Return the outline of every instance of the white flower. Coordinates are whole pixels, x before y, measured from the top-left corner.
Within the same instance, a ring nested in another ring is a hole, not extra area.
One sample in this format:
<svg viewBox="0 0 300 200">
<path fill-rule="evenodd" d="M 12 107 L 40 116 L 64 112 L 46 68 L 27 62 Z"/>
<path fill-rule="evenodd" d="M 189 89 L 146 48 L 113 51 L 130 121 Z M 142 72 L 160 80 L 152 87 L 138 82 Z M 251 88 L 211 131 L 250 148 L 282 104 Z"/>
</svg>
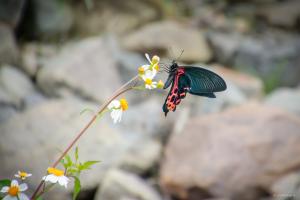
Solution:
<svg viewBox="0 0 300 200">
<path fill-rule="evenodd" d="M 111 110 L 111 116 L 114 122 L 115 123 L 120 122 L 122 117 L 122 113 L 128 109 L 128 104 L 126 100 L 127 99 L 121 99 L 119 100 L 114 100 L 108 105 L 108 109 Z"/>
<path fill-rule="evenodd" d="M 159 64 L 160 58 L 156 55 L 153 56 L 151 60 L 150 59 L 149 55 L 146 53 L 145 52 L 145 56 L 150 64 L 149 69 L 154 73 L 154 77 L 159 70 Z"/>
<path fill-rule="evenodd" d="M 48 174 L 49 175 L 44 176 L 43 179 L 43 180 L 47 182 L 47 181 L 53 183 L 59 183 L 60 185 L 65 187 L 66 189 L 67 187 L 67 185 L 69 181 L 69 178 L 64 175 L 64 171 L 54 168 L 49 167 L 47 170 Z"/>
<path fill-rule="evenodd" d="M 154 55 L 150 61 L 150 57 L 149 56 L 146 52 L 145 56 L 149 62 L 150 63 L 146 65 L 142 65 L 142 66 L 138 68 L 139 74 L 142 77 L 146 75 L 147 74 L 151 73 L 152 79 L 154 78 L 159 70 L 159 62 L 160 58 L 159 57 L 155 55 L 155 57 Z"/>
<path fill-rule="evenodd" d="M 26 183 L 23 183 L 19 185 L 17 180 L 12 180 L 11 183 L 10 187 L 6 186 L 2 188 L 0 192 L 3 193 L 9 193 L 1 200 L 29 200 L 29 198 L 23 193 L 22 192 L 28 189 L 28 187 Z"/>
<path fill-rule="evenodd" d="M 143 76 L 142 77 L 143 79 L 145 84 L 145 88 L 148 89 L 153 89 L 157 87 L 157 82 L 153 81 L 154 76 L 153 73 L 147 73 Z"/>
<path fill-rule="evenodd" d="M 24 180 L 28 177 L 32 176 L 32 174 L 27 173 L 23 171 L 18 171 L 18 173 L 14 175 L 16 176 L 14 177 L 21 178 L 19 179 Z"/>
</svg>

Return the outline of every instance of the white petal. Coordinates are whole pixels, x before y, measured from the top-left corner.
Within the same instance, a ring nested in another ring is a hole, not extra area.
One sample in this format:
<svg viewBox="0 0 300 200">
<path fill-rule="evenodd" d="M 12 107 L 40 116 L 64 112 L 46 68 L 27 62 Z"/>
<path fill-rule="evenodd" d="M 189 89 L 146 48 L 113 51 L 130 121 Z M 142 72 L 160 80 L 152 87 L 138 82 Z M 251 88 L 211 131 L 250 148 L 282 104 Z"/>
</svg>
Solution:
<svg viewBox="0 0 300 200">
<path fill-rule="evenodd" d="M 145 55 L 145 56 L 149 62 L 150 64 L 151 62 L 151 61 L 149 56 L 146 52 Z"/>
<path fill-rule="evenodd" d="M 23 183 L 19 185 L 19 189 L 21 192 L 27 190 L 28 188 L 27 184 L 25 183 Z"/>
<path fill-rule="evenodd" d="M 15 177 L 20 178 L 20 175 L 19 174 L 15 174 Z"/>
<path fill-rule="evenodd" d="M 32 174 L 27 174 L 27 178 L 28 177 L 32 176 Z"/>
<path fill-rule="evenodd" d="M 52 183 L 57 183 L 58 179 L 58 177 L 52 174 L 50 174 L 42 178 L 46 181 L 48 181 Z"/>
<path fill-rule="evenodd" d="M 151 79 L 151 80 L 155 77 L 156 73 L 155 71 L 147 70 L 145 73 L 145 79 Z"/>
<path fill-rule="evenodd" d="M 19 200 L 29 200 L 29 198 L 27 197 L 28 196 L 23 193 L 19 193 L 18 198 L 19 196 Z"/>
<path fill-rule="evenodd" d="M 1 190 L 0 192 L 5 193 L 7 193 L 9 189 L 9 187 L 8 186 L 4 186 Z"/>
<path fill-rule="evenodd" d="M 118 116 L 118 122 L 121 122 L 122 117 L 122 113 L 123 113 L 121 110 Z"/>
<path fill-rule="evenodd" d="M 5 196 L 2 200 L 18 200 L 18 199 L 15 195 L 14 197 L 9 195 Z"/>
<path fill-rule="evenodd" d="M 145 70 L 143 71 L 149 70 L 150 65 L 144 65 L 141 67 Z"/>
<path fill-rule="evenodd" d="M 23 193 L 19 193 L 18 198 L 19 196 L 19 200 L 29 200 L 28 196 L 27 195 Z"/>
<path fill-rule="evenodd" d="M 59 177 L 58 182 L 60 185 L 65 187 L 66 189 L 67 187 L 67 183 L 68 185 L 69 179 L 65 176 L 61 176 L 63 177 Z"/>
<path fill-rule="evenodd" d="M 118 109 L 116 110 L 112 110 L 111 115 L 112 119 L 115 119 L 117 117 L 118 113 Z"/>
<path fill-rule="evenodd" d="M 18 186 L 19 185 L 17 180 L 12 180 L 11 182 L 11 186 Z"/>
<path fill-rule="evenodd" d="M 116 108 L 120 107 L 120 101 L 116 100 L 114 100 L 108 105 L 108 109 Z"/>
<path fill-rule="evenodd" d="M 114 123 L 120 122 L 122 114 L 122 110 L 116 110 L 114 119 Z"/>
</svg>

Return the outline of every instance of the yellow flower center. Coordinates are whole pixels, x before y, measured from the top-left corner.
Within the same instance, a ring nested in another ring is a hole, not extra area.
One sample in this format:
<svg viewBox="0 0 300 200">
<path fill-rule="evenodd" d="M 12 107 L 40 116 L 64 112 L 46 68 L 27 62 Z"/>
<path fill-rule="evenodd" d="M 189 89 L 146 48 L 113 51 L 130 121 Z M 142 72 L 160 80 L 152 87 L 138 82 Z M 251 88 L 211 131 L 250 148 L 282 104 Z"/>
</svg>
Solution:
<svg viewBox="0 0 300 200">
<path fill-rule="evenodd" d="M 19 175 L 22 180 L 23 180 L 29 175 L 25 172 L 20 172 Z"/>
<path fill-rule="evenodd" d="M 157 88 L 162 89 L 164 85 L 164 84 L 160 79 L 159 82 L 157 84 Z"/>
<path fill-rule="evenodd" d="M 152 80 L 148 78 L 146 79 L 145 80 L 145 84 L 147 85 L 151 85 L 152 84 Z"/>
<path fill-rule="evenodd" d="M 64 171 L 54 168 L 50 168 L 52 167 L 48 168 L 48 170 L 47 170 L 49 174 L 52 174 L 56 176 L 63 176 L 64 175 Z"/>
<path fill-rule="evenodd" d="M 19 187 L 17 186 L 11 186 L 8 191 L 8 194 L 11 196 L 17 196 L 19 192 Z"/>
<path fill-rule="evenodd" d="M 151 59 L 152 64 L 157 64 L 159 61 L 159 57 L 156 55 L 152 57 L 152 61 Z"/>
<path fill-rule="evenodd" d="M 128 109 L 128 104 L 126 100 L 127 99 L 120 99 L 121 110 L 122 109 L 124 111 Z"/>
<path fill-rule="evenodd" d="M 143 67 L 139 67 L 138 70 L 139 74 L 142 75 L 146 72 L 145 71 Z"/>
<path fill-rule="evenodd" d="M 154 67 L 155 70 L 158 71 L 160 70 L 158 69 L 160 69 L 158 64 L 155 64 Z"/>
<path fill-rule="evenodd" d="M 20 177 L 27 177 L 27 173 L 25 172 L 21 172 L 19 173 Z"/>
</svg>

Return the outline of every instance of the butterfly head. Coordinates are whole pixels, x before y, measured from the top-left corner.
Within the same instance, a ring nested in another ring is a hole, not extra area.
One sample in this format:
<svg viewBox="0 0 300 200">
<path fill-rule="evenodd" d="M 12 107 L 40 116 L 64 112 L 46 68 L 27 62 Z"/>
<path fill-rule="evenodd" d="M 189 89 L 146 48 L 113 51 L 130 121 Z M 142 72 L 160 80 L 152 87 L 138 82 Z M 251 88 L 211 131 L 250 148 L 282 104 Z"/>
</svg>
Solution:
<svg viewBox="0 0 300 200">
<path fill-rule="evenodd" d="M 172 73 L 176 72 L 176 71 L 178 67 L 178 65 L 176 61 L 174 60 L 173 59 L 171 66 L 169 68 L 169 72 Z"/>
</svg>

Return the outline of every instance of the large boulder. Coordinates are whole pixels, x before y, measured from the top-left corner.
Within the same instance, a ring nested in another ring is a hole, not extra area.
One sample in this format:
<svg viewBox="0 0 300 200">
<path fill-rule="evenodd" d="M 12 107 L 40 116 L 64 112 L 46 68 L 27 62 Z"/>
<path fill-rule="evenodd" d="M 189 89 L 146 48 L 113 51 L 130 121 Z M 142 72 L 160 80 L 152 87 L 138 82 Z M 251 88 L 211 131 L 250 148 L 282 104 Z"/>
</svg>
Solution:
<svg viewBox="0 0 300 200">
<path fill-rule="evenodd" d="M 122 85 L 116 67 L 116 61 L 109 49 L 105 39 L 98 37 L 89 38 L 79 42 L 67 45 L 54 57 L 52 57 L 46 61 L 44 61 L 44 65 L 39 72 L 37 76 L 38 84 L 45 93 L 52 96 L 63 96 L 71 94 L 78 96 L 82 98 L 98 102 L 101 102 L 106 99 Z"/>
<path fill-rule="evenodd" d="M 205 62 L 209 61 L 212 57 L 211 50 L 207 42 L 203 32 L 193 28 L 171 21 L 165 21 L 161 22 L 157 22 L 149 24 L 144 26 L 140 29 L 130 34 L 123 38 L 123 46 L 127 49 L 140 52 L 165 52 L 169 58 L 176 59 L 180 54 L 182 50 L 184 50 L 183 54 L 180 56 L 180 60 L 188 62 Z M 177 53 L 174 55 L 171 53 Z"/>
<path fill-rule="evenodd" d="M 220 114 L 215 114 L 190 120 L 179 134 L 173 134 L 166 148 L 165 154 L 165 158 L 162 163 L 161 172 L 161 183 L 163 188 L 181 199 L 192 199 L 191 195 L 200 195 L 205 193 L 207 197 L 226 197 L 234 199 L 257 199 L 267 194 L 270 190 L 271 185 L 284 174 L 299 168 L 300 162 L 298 145 L 300 141 L 300 118 L 278 109 L 266 107 L 256 104 L 247 104 L 241 107 L 234 108 Z"/>
</svg>

